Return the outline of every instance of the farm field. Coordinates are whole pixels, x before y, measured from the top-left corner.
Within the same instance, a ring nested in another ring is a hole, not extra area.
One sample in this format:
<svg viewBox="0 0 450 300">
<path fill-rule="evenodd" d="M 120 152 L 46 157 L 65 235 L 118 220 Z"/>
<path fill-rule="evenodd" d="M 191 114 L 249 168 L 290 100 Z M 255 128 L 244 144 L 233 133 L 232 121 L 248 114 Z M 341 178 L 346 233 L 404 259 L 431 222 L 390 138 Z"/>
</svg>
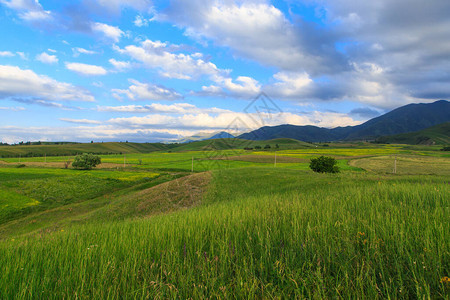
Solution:
<svg viewBox="0 0 450 300">
<path fill-rule="evenodd" d="M 91 171 L 64 169 L 64 162 L 73 160 L 73 156 L 21 157 L 0 158 L 0 266 L 0 298 L 137 298 L 141 299 L 194 298 L 446 298 L 450 295 L 450 235 L 450 156 L 438 147 L 393 145 L 347 144 L 309 145 L 278 141 L 259 145 L 272 145 L 269 150 L 210 149 L 204 142 L 148 152 L 101 155 L 103 164 Z M 341 170 L 339 174 L 318 174 L 309 170 L 309 160 L 320 155 L 335 157 Z"/>
</svg>

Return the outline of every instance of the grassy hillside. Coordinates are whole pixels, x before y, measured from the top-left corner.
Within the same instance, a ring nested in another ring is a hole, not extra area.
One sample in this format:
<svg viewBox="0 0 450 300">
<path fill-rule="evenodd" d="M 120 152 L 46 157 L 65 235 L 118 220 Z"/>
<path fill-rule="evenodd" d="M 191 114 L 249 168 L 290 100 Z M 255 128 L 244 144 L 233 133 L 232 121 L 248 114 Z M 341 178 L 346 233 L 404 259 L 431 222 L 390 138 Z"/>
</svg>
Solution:
<svg viewBox="0 0 450 300">
<path fill-rule="evenodd" d="M 275 151 L 254 150 L 190 151 L 137 153 L 101 156 L 108 168 L 83 171 L 62 168 L 67 157 L 50 157 L 45 164 L 41 158 L 23 158 L 20 165 L 14 157 L 0 162 L 0 287 L 0 299 L 61 298 L 194 298 L 263 298 L 369 298 L 449 298 L 450 285 L 445 278 L 450 276 L 450 227 L 448 170 L 449 156 L 437 146 L 361 145 L 332 144 L 290 149 L 281 147 L 300 143 L 292 140 L 270 141 L 280 146 L 275 155 Z M 342 173 L 330 175 L 314 173 L 308 169 L 308 159 L 322 155 L 337 157 Z M 391 174 L 395 156 L 397 159 L 397 174 Z M 194 174 L 190 171 L 194 157 Z"/>
<path fill-rule="evenodd" d="M 267 144 L 271 146 L 270 150 L 293 149 L 298 148 L 313 147 L 313 145 L 309 143 L 304 142 L 293 139 L 285 138 L 275 139 L 264 141 L 255 141 L 233 138 L 226 138 L 222 139 L 218 139 L 201 141 L 183 144 L 180 144 L 173 148 L 172 151 L 197 151 L 214 150 L 212 149 L 221 150 L 235 149 L 254 148 L 257 146 L 264 148 Z M 280 148 L 275 148 L 277 144 Z"/>
<path fill-rule="evenodd" d="M 380 143 L 391 143 L 402 144 L 425 145 L 431 145 L 435 144 L 446 145 L 450 144 L 450 121 L 439 125 L 433 126 L 423 130 L 409 133 L 387 136 L 380 137 L 376 141 Z"/>
<path fill-rule="evenodd" d="M 63 226 L 35 235 L 7 238 L 0 242 L 2 272 L 0 276 L 0 298 L 65 298 L 74 296 L 82 298 L 346 298 L 445 298 L 449 296 L 448 285 L 441 279 L 450 273 L 450 215 L 447 211 L 449 188 L 443 177 L 396 176 L 349 173 L 334 175 L 315 174 L 311 172 L 269 168 L 248 168 L 215 171 L 200 207 L 142 219 L 133 218 L 134 205 L 123 205 L 109 211 L 130 217 L 109 222 L 104 218 L 97 220 L 93 218 L 80 225 Z M 189 186 L 189 182 L 180 183 L 178 190 Z M 133 192 L 117 197 L 134 198 Z M 174 186 L 169 191 L 178 191 Z"/>
<path fill-rule="evenodd" d="M 135 143 L 109 142 L 107 143 L 79 143 L 58 145 L 54 144 L 48 145 L 26 145 L 4 146 L 0 146 L 0 157 L 22 157 L 45 156 L 43 155 L 52 156 L 70 156 L 86 152 L 98 154 L 108 154 L 131 153 L 146 153 L 156 151 L 169 149 L 172 146 L 159 143 Z"/>
</svg>

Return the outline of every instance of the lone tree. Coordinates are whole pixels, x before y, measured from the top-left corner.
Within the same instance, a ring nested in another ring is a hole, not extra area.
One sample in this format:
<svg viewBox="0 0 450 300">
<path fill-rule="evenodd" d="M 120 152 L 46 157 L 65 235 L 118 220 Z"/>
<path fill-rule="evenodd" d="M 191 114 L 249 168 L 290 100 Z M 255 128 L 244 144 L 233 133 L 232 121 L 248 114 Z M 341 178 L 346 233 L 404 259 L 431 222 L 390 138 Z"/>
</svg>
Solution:
<svg viewBox="0 0 450 300">
<path fill-rule="evenodd" d="M 91 169 L 95 167 L 99 164 L 101 164 L 101 158 L 98 156 L 94 155 L 90 153 L 84 153 L 84 154 L 76 156 L 73 163 L 72 164 L 73 167 L 77 169 L 87 170 Z"/>
<path fill-rule="evenodd" d="M 339 172 L 339 168 L 337 165 L 337 160 L 331 157 L 320 156 L 320 157 L 311 159 L 309 167 L 315 172 L 324 173 L 337 173 Z"/>
</svg>

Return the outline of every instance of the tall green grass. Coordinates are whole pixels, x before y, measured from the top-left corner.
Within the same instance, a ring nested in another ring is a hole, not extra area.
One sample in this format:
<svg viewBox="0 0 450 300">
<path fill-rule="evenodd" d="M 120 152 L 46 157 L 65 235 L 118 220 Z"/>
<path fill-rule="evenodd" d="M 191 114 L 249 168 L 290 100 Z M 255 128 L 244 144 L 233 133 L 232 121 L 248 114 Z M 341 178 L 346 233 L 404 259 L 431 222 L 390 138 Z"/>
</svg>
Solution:
<svg viewBox="0 0 450 300">
<path fill-rule="evenodd" d="M 311 172 L 269 168 L 250 168 L 217 171 L 203 205 L 190 210 L 143 219 L 120 222 L 101 222 L 78 226 L 55 233 L 7 239 L 0 242 L 0 266 L 0 298 L 276 298 L 449 298 L 449 287 L 440 278 L 450 275 L 450 216 L 449 183 L 445 177 L 373 175 L 347 172 L 337 175 L 315 174 Z"/>
</svg>

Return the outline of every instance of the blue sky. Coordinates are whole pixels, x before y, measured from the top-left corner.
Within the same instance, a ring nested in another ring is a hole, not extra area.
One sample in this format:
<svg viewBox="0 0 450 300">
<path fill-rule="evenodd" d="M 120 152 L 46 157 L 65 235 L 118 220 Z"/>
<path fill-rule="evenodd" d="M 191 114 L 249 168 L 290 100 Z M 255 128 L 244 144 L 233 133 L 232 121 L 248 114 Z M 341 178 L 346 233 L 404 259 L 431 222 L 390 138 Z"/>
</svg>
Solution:
<svg viewBox="0 0 450 300">
<path fill-rule="evenodd" d="M 371 1 L 337 0 L 271 1 L 259 0 L 237 1 L 230 0 L 216 1 L 87 0 L 77 1 L 0 0 L 0 141 L 11 143 L 22 141 L 129 141 L 144 142 L 167 141 L 201 132 L 213 132 L 229 128 L 237 119 L 242 121 L 241 131 L 256 129 L 264 125 L 290 124 L 329 127 L 355 125 L 392 109 L 409 103 L 428 102 L 450 98 L 450 2 L 446 0 L 421 1 L 415 0 L 387 0 Z M 261 122 L 254 122 L 256 111 L 248 112 L 244 109 L 262 92 L 278 107 L 276 113 L 259 112 Z"/>
</svg>

